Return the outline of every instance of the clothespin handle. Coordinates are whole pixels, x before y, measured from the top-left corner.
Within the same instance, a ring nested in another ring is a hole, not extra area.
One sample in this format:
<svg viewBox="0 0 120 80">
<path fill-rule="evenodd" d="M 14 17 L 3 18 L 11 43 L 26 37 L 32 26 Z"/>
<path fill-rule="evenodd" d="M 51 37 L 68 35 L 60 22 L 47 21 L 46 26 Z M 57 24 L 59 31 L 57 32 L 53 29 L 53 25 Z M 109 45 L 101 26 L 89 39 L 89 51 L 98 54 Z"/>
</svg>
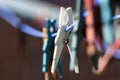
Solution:
<svg viewBox="0 0 120 80">
<path fill-rule="evenodd" d="M 55 25 L 56 21 L 55 19 L 48 19 L 46 20 L 46 24 L 47 36 L 50 37 L 51 37 L 52 33 L 55 33 L 56 29 Z"/>
</svg>

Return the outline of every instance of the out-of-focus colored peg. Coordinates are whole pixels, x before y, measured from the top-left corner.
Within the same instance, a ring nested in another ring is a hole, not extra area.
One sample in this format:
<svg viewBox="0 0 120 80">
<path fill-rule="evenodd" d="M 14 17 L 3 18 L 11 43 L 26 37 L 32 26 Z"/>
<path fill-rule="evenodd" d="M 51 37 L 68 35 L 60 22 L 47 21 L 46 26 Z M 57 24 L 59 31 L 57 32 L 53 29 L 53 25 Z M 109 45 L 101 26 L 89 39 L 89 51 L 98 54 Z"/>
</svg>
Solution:
<svg viewBox="0 0 120 80">
<path fill-rule="evenodd" d="M 112 15 L 111 14 L 110 4 L 110 0 L 100 0 L 101 16 L 102 16 L 102 25 L 103 23 L 102 29 L 104 41 L 109 45 L 111 45 L 114 41 L 114 36 L 113 27 L 111 21 L 112 17 L 111 19 Z"/>
</svg>

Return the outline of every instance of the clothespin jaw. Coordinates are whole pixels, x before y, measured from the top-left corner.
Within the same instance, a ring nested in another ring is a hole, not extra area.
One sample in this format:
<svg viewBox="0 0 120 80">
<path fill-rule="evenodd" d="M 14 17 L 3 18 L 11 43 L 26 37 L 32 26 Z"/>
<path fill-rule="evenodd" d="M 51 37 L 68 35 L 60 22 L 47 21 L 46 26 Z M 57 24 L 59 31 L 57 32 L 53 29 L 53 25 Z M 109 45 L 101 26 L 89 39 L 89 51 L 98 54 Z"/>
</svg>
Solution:
<svg viewBox="0 0 120 80">
<path fill-rule="evenodd" d="M 55 46 L 53 60 L 52 65 L 51 72 L 54 73 L 57 65 L 62 51 L 64 44 L 67 44 L 68 48 L 68 49 L 71 55 L 70 49 L 70 45 L 71 41 L 70 36 L 72 30 L 67 31 L 67 33 L 65 30 L 67 25 L 68 28 L 73 22 L 72 12 L 72 8 L 70 7 L 66 9 L 63 7 L 60 8 L 59 22 L 59 26 L 56 38 L 55 39 Z"/>
</svg>

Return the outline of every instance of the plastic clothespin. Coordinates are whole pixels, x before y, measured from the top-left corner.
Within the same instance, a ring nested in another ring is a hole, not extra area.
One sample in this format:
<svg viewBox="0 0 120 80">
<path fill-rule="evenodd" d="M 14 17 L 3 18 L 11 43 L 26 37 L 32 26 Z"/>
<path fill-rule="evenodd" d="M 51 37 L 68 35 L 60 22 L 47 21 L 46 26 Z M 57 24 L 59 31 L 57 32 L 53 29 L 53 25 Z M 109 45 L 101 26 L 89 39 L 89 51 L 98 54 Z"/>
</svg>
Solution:
<svg viewBox="0 0 120 80">
<path fill-rule="evenodd" d="M 77 65 L 76 62 L 77 56 L 79 52 L 79 50 L 80 42 L 83 36 L 82 34 L 83 26 L 83 22 L 84 24 L 83 19 L 83 15 L 82 17 L 83 9 L 83 0 L 77 0 L 76 3 L 77 4 L 76 7 L 76 12 L 77 20 L 75 17 L 75 27 L 73 28 L 72 35 L 72 43 L 71 50 L 73 58 L 73 61 L 71 58 L 70 65 L 70 70 L 73 71 L 74 70 L 74 66 Z"/>
<path fill-rule="evenodd" d="M 60 10 L 59 22 L 59 26 L 56 38 L 55 39 L 55 46 L 53 59 L 52 64 L 51 72 L 54 73 L 57 65 L 62 51 L 64 44 L 67 44 L 68 49 L 71 57 L 72 59 L 72 56 L 70 48 L 71 42 L 71 36 L 70 38 L 72 30 L 71 28 L 69 31 L 66 32 L 65 30 L 67 25 L 68 28 L 71 24 L 73 24 L 72 9 L 73 8 L 69 7 L 66 9 L 63 7 L 61 7 Z M 78 73 L 79 72 L 78 67 L 79 66 L 75 67 L 75 72 Z"/>
<path fill-rule="evenodd" d="M 49 71 L 49 69 L 48 69 L 51 65 L 53 55 L 54 47 L 55 46 L 54 43 L 54 37 L 51 36 L 52 34 L 56 32 L 56 27 L 55 26 L 56 20 L 54 19 L 47 19 L 46 22 L 46 28 L 47 29 L 43 28 L 43 31 L 45 35 L 44 39 L 43 52 L 43 65 L 42 70 L 44 73 Z M 61 63 L 59 60 L 58 65 L 58 73 L 60 78 L 62 78 L 62 70 Z"/>
<path fill-rule="evenodd" d="M 87 47 L 87 54 L 89 57 L 93 66 L 95 69 L 96 71 L 98 68 L 98 61 L 99 57 L 97 53 L 96 52 L 96 48 L 94 47 L 96 47 L 94 43 L 95 43 L 95 24 L 94 26 L 95 22 L 94 15 L 94 11 L 93 4 L 94 6 L 93 2 L 94 4 L 94 0 L 85 0 L 85 8 L 88 12 L 89 10 L 89 12 L 86 17 L 85 21 L 86 25 L 86 34 L 87 44 L 88 42 Z"/>
<path fill-rule="evenodd" d="M 106 66 L 111 58 L 113 54 L 114 53 L 110 52 L 111 51 L 113 50 L 109 50 L 109 52 L 105 55 L 103 55 L 107 57 L 99 57 L 102 55 L 100 53 L 102 52 L 98 53 L 100 52 L 96 50 L 94 43 L 96 43 L 95 38 L 95 32 L 94 28 L 95 24 L 94 26 L 95 22 L 95 19 L 94 21 L 93 15 L 95 16 L 94 14 L 96 13 L 93 14 L 94 11 L 94 9 L 93 6 L 92 8 L 93 0 L 87 0 L 86 0 L 86 4 L 87 6 L 87 1 L 88 1 L 88 5 L 89 3 L 88 8 L 88 9 L 92 9 L 93 9 L 93 10 L 91 10 L 91 13 L 90 11 L 88 17 L 87 15 L 88 21 L 86 18 L 86 22 L 88 30 L 88 34 L 86 36 L 88 37 L 87 42 L 88 40 L 88 44 L 89 46 L 87 47 L 91 48 L 93 45 L 93 50 L 92 48 L 90 54 L 88 54 L 94 67 L 93 71 L 95 74 L 99 74 L 103 72 Z M 105 1 L 106 2 L 101 5 L 103 5 L 102 8 L 106 8 L 102 10 L 104 10 L 104 13 L 102 11 L 102 18 L 103 22 L 104 32 L 106 30 L 108 36 L 109 36 L 108 33 L 112 32 L 111 31 L 111 28 L 108 27 L 109 24 L 110 26 L 110 14 L 107 13 L 107 16 L 105 16 L 106 14 L 105 13 L 106 11 L 105 10 L 108 9 L 107 3 L 106 5 L 107 1 L 105 0 Z M 108 44 L 112 44 L 112 41 L 113 37 L 112 40 L 110 35 L 110 40 L 105 39 L 105 40 L 107 43 Z M 107 60 L 103 63 L 105 64 L 102 64 L 103 61 L 101 60 Z M 107 35 L 103 34 L 104 37 Z M 90 28 L 92 28 L 91 31 L 90 30 Z M 91 36 L 90 33 L 91 32 L 92 32 Z M 105 29 L 110 28 L 107 30 Z M 102 1 L 105 2 L 103 0 L 100 1 Z M 101 4 L 101 2 L 99 3 Z M 105 7 L 107 6 L 107 8 Z M 104 21 L 103 19 L 104 17 Z M 110 53 L 110 57 L 109 55 Z M 107 58 L 108 57 L 110 58 Z"/>
<path fill-rule="evenodd" d="M 109 45 L 111 45 L 114 41 L 114 34 L 112 25 L 111 20 L 111 15 L 112 17 L 111 12 L 111 10 L 109 5 L 110 1 L 111 0 L 100 0 L 100 4 L 102 19 L 103 27 L 102 28 L 104 41 Z"/>
<path fill-rule="evenodd" d="M 120 28 L 120 6 L 118 5 L 116 5 L 115 12 L 115 17 L 113 17 L 114 21 L 114 25 L 113 23 L 115 32 L 115 37 L 118 39 L 120 39 L 120 30 L 119 32 Z"/>
</svg>

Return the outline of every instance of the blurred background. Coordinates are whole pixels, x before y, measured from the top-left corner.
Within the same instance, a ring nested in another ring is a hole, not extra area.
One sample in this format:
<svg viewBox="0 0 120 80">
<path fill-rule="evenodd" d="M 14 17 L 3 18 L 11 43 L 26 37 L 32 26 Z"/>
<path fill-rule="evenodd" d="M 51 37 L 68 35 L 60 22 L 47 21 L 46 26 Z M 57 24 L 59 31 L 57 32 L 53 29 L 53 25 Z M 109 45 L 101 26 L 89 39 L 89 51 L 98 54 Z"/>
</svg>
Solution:
<svg viewBox="0 0 120 80">
<path fill-rule="evenodd" d="M 43 39 L 39 37 L 35 37 L 24 33 L 18 28 L 14 27 L 17 25 L 13 23 L 12 25 L 6 21 L 6 20 L 1 17 L 0 18 L 0 80 L 44 80 L 44 75 L 42 72 L 42 53 Z M 59 10 L 60 6 L 67 7 L 72 7 L 73 11 L 74 12 L 75 12 L 76 2 L 76 0 L 0 0 L 0 7 L 2 8 L 4 3 L 11 9 L 13 13 L 19 17 L 22 23 L 25 23 L 40 31 L 42 31 L 42 27 L 45 27 L 45 19 L 46 17 L 55 18 L 58 20 L 59 14 Z M 63 79 L 61 80 L 120 80 L 120 60 L 118 59 L 112 58 L 109 68 L 105 73 L 99 76 L 94 75 L 91 70 L 92 67 L 91 66 L 88 58 L 86 54 L 86 43 L 83 41 L 81 41 L 79 49 L 79 53 L 78 55 L 79 59 L 78 59 L 80 71 L 79 75 L 74 72 L 70 72 L 69 70 L 69 66 L 70 56 L 67 47 L 65 46 L 62 53 L 62 57 Z M 12 22 L 12 19 L 14 23 L 14 20 L 16 18 L 9 18 L 9 14 L 7 18 L 8 19 Z M 1 11 L 0 14 L 2 13 Z"/>
</svg>

